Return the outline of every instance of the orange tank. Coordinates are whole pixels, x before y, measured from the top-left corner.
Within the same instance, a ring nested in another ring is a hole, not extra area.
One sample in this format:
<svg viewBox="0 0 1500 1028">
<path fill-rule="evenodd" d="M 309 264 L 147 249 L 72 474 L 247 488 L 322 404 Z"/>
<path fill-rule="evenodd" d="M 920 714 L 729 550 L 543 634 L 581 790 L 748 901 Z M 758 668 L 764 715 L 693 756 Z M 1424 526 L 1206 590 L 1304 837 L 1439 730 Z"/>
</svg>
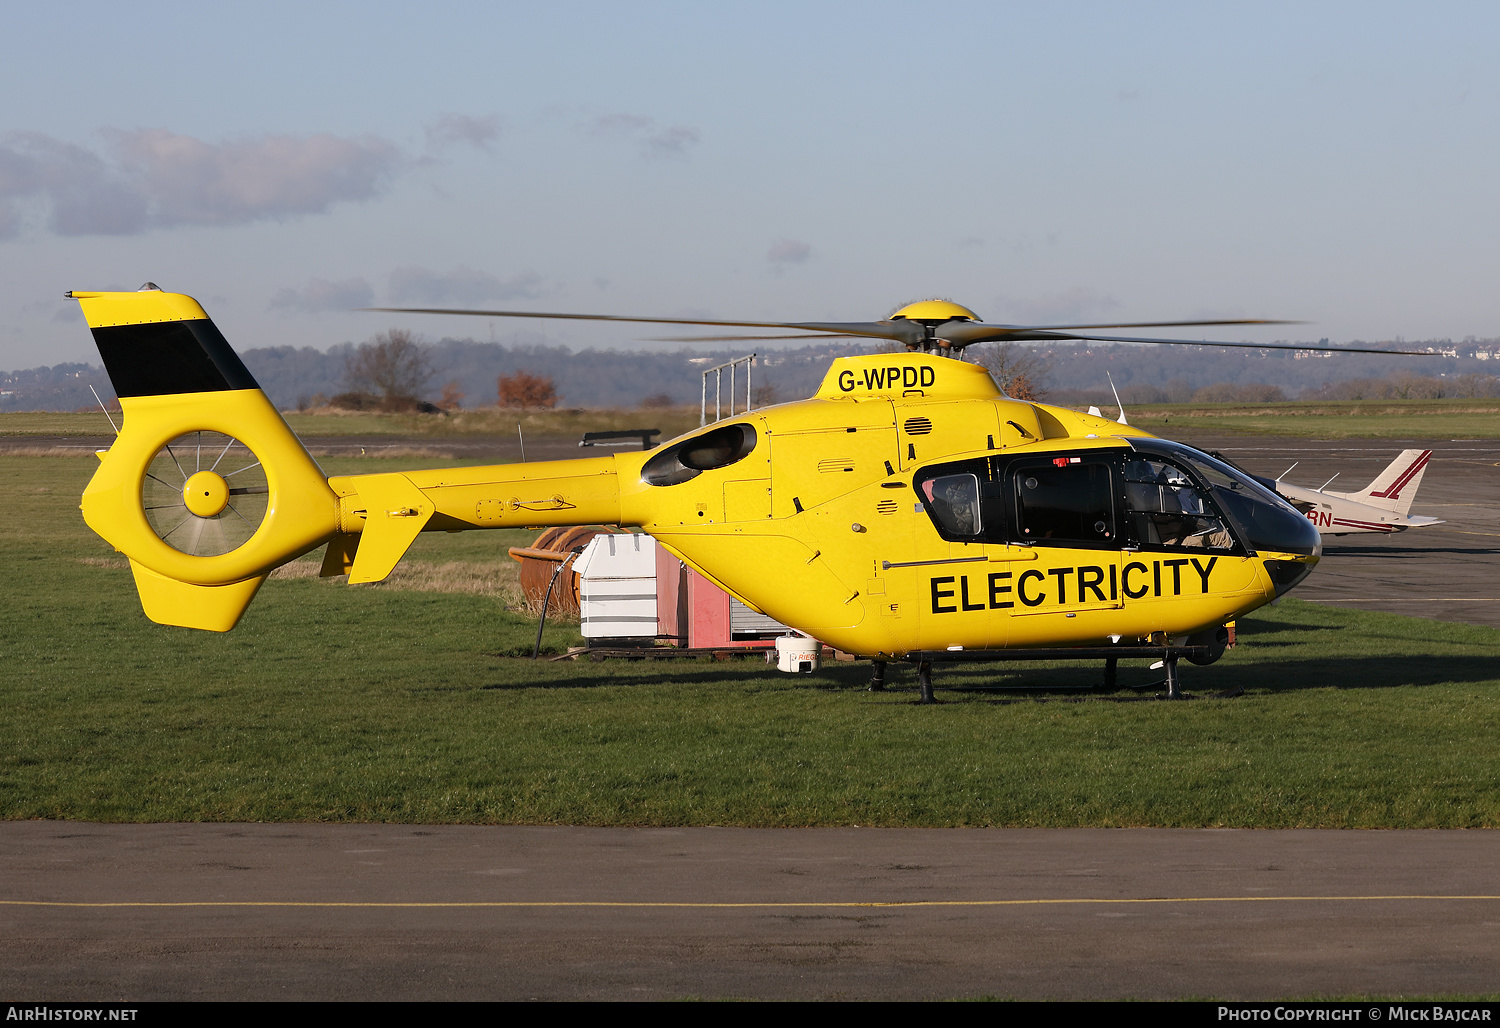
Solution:
<svg viewBox="0 0 1500 1028">
<path fill-rule="evenodd" d="M 520 563 L 520 583 L 528 605 L 539 611 L 556 567 L 573 549 L 585 546 L 597 535 L 609 533 L 615 530 L 601 527 L 568 526 L 548 528 L 539 535 L 530 548 L 510 548 L 509 554 Z M 570 568 L 557 580 L 548 609 L 550 614 L 576 614 L 580 609 L 580 576 Z"/>
</svg>

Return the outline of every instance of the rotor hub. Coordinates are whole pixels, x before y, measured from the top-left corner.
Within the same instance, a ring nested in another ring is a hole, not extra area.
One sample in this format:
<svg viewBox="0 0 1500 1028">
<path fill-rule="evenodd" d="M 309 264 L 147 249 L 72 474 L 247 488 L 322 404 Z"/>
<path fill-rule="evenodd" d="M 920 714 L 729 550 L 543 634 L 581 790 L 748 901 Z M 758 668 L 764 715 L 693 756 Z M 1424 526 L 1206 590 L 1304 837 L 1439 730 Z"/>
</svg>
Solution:
<svg viewBox="0 0 1500 1028">
<path fill-rule="evenodd" d="M 204 518 L 214 517 L 220 514 L 228 505 L 230 494 L 229 486 L 225 478 L 213 471 L 205 470 L 191 475 L 184 484 L 182 493 L 185 506 L 194 515 Z"/>
<path fill-rule="evenodd" d="M 959 304 L 946 300 L 925 300 L 909 304 L 892 313 L 889 320 L 905 320 L 918 321 L 935 325 L 954 320 L 964 320 L 977 322 L 981 320 L 975 312 Z"/>
</svg>

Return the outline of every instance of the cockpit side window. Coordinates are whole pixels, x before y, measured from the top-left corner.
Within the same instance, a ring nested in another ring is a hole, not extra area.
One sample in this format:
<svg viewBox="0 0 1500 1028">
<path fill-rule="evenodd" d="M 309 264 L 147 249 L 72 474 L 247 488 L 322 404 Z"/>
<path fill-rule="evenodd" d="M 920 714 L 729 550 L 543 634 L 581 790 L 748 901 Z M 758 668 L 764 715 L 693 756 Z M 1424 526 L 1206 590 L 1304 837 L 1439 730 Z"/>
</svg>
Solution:
<svg viewBox="0 0 1500 1028">
<path fill-rule="evenodd" d="M 1204 494 L 1211 499 L 1216 512 L 1248 553 L 1269 551 L 1308 555 L 1320 553 L 1321 542 L 1316 528 L 1285 500 L 1244 472 L 1183 444 L 1149 437 L 1130 440 L 1132 449 L 1145 460 L 1174 465 L 1192 471 Z"/>
<path fill-rule="evenodd" d="M 1235 539 L 1212 503 L 1189 474 L 1169 462 L 1134 454 L 1126 458 L 1123 471 L 1127 521 L 1137 543 L 1147 547 L 1165 546 L 1229 551 L 1235 548 Z"/>
<path fill-rule="evenodd" d="M 675 444 L 654 455 L 642 468 L 642 480 L 648 484 L 658 486 L 676 485 L 691 480 L 703 472 L 726 467 L 743 459 L 753 451 L 759 439 L 753 425 L 740 423 L 718 427 L 710 431 Z"/>
</svg>

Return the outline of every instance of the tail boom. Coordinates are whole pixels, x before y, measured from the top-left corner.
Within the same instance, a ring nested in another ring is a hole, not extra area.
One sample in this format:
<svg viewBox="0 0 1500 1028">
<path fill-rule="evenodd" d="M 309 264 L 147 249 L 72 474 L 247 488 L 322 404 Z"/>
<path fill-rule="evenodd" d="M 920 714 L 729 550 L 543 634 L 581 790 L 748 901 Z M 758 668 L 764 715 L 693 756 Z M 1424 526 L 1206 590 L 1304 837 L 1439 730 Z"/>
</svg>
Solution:
<svg viewBox="0 0 1500 1028">
<path fill-rule="evenodd" d="M 602 457 L 526 464 L 336 477 L 328 481 L 338 498 L 337 521 L 340 535 L 331 543 L 323 574 L 349 573 L 351 584 L 385 579 L 422 531 L 452 531 L 539 526 L 620 523 L 621 507 L 615 454 Z"/>
</svg>

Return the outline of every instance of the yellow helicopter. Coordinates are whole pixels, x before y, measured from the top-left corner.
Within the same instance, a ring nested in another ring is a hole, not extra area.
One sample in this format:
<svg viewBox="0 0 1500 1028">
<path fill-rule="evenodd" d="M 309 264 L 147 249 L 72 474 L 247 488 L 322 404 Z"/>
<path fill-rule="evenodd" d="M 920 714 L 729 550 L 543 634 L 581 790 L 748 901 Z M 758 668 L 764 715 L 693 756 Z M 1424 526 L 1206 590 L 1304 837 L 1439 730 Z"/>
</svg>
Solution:
<svg viewBox="0 0 1500 1028">
<path fill-rule="evenodd" d="M 1319 533 L 1293 506 L 1243 472 L 1196 449 L 1093 415 L 1007 397 L 983 368 L 946 355 L 986 340 L 1080 338 L 1148 342 L 1184 341 L 1073 334 L 1117 326 L 997 326 L 948 301 L 920 301 L 877 323 L 771 323 L 475 311 L 441 312 L 726 326 L 896 340 L 908 351 L 835 359 L 813 397 L 731 417 L 641 452 L 551 462 L 325 477 L 196 300 L 148 285 L 137 292 L 75 292 L 122 405 L 124 425 L 81 498 L 87 525 L 129 558 L 146 616 L 161 624 L 230 631 L 272 568 L 326 545 L 322 573 L 358 583 L 384 580 L 420 532 L 583 524 L 617 525 L 642 530 L 700 574 L 763 614 L 839 649 L 875 661 L 877 684 L 889 660 L 917 664 L 923 701 L 932 701 L 932 661 L 1048 656 L 1153 657 L 1166 662 L 1168 695 L 1178 694 L 1177 658 L 1210 664 L 1224 650 L 1227 623 L 1287 592 L 1313 568 L 1321 554 Z"/>
</svg>

